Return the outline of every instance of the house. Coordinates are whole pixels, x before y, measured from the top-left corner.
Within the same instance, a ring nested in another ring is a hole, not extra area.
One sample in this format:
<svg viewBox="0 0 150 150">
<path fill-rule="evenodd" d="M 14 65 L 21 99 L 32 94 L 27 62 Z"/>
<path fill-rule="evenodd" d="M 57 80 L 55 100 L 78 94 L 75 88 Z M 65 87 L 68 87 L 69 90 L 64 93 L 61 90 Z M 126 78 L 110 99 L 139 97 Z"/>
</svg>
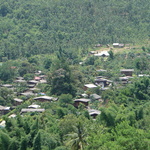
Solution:
<svg viewBox="0 0 150 150">
<path fill-rule="evenodd" d="M 97 115 L 101 114 L 101 111 L 92 109 L 88 109 L 89 115 L 93 117 L 94 119 L 98 116 Z"/>
<path fill-rule="evenodd" d="M 138 77 L 149 77 L 150 75 L 144 74 L 139 74 Z"/>
<path fill-rule="evenodd" d="M 107 72 L 107 70 L 101 69 L 95 71 L 99 72 Z"/>
<path fill-rule="evenodd" d="M 10 107 L 1 106 L 0 104 L 0 115 L 4 115 L 8 113 L 10 111 Z"/>
<path fill-rule="evenodd" d="M 127 84 L 128 82 L 128 77 L 119 77 L 119 81 L 120 80 L 122 84 Z"/>
<path fill-rule="evenodd" d="M 33 88 L 37 85 L 35 84 L 28 84 L 27 87 L 29 88 Z"/>
<path fill-rule="evenodd" d="M 88 105 L 91 100 L 89 99 L 82 98 L 80 99 L 75 99 L 74 101 L 74 105 L 77 109 L 80 103 L 81 105 L 81 103 L 85 105 L 85 106 L 89 106 Z"/>
<path fill-rule="evenodd" d="M 102 47 L 104 45 L 100 44 L 97 44 L 93 47 Z"/>
<path fill-rule="evenodd" d="M 16 80 L 13 82 L 20 83 L 26 83 L 26 81 L 24 80 Z"/>
<path fill-rule="evenodd" d="M 102 88 L 106 87 L 110 85 L 111 82 L 112 84 L 112 81 L 101 77 L 96 77 L 95 82 L 95 84 L 101 86 Z"/>
<path fill-rule="evenodd" d="M 34 93 L 39 92 L 41 90 L 37 88 L 31 88 L 28 90 Z"/>
<path fill-rule="evenodd" d="M 105 87 L 100 90 L 104 91 L 109 90 L 111 88 L 107 87 Z"/>
<path fill-rule="evenodd" d="M 41 79 L 39 83 L 46 84 L 48 82 L 46 80 L 42 79 L 42 81 Z"/>
<path fill-rule="evenodd" d="M 11 116 L 10 114 L 8 118 L 14 118 L 18 115 L 14 114 L 11 114 Z"/>
<path fill-rule="evenodd" d="M 125 44 L 120 43 L 119 46 L 119 48 L 124 48 L 125 46 Z"/>
<path fill-rule="evenodd" d="M 56 98 L 48 96 L 39 96 L 41 97 L 37 97 L 33 99 L 41 102 L 51 101 L 55 101 L 59 98 Z"/>
<path fill-rule="evenodd" d="M 95 53 L 95 51 L 90 51 L 89 54 L 94 55 Z"/>
<path fill-rule="evenodd" d="M 20 94 L 21 95 L 28 97 L 35 95 L 34 93 L 28 91 Z"/>
<path fill-rule="evenodd" d="M 6 124 L 6 121 L 4 119 L 1 123 L 0 121 L 0 128 L 5 128 Z"/>
<path fill-rule="evenodd" d="M 16 80 L 24 80 L 24 78 L 22 77 L 16 77 Z"/>
<path fill-rule="evenodd" d="M 119 43 L 113 43 L 113 47 L 115 48 L 119 48 Z"/>
<path fill-rule="evenodd" d="M 94 55 L 94 56 L 103 57 L 109 57 L 109 55 L 108 51 L 102 51 L 102 52 L 95 54 Z"/>
<path fill-rule="evenodd" d="M 93 93 L 95 94 L 91 94 L 90 97 L 92 100 L 97 100 L 101 99 L 101 96 L 97 94 Z"/>
<path fill-rule="evenodd" d="M 41 113 L 45 111 L 45 109 L 34 109 L 28 108 L 25 108 L 21 109 L 21 110 L 20 114 L 32 112 L 32 113 L 35 112 Z"/>
<path fill-rule="evenodd" d="M 43 72 L 39 70 L 39 71 L 34 74 L 39 75 Z"/>
<path fill-rule="evenodd" d="M 31 104 L 33 105 L 29 105 L 28 108 L 30 108 L 37 109 L 41 107 L 42 106 L 35 104 Z"/>
<path fill-rule="evenodd" d="M 97 86 L 94 84 L 85 84 L 83 89 L 86 91 L 88 89 L 96 88 Z"/>
<path fill-rule="evenodd" d="M 116 48 L 123 48 L 125 45 L 126 44 L 118 43 L 113 43 L 113 47 Z"/>
<path fill-rule="evenodd" d="M 34 78 L 35 81 L 40 81 L 42 79 L 40 77 L 36 76 Z"/>
<path fill-rule="evenodd" d="M 14 87 L 10 84 L 5 84 L 1 85 L 3 87 L 10 88 Z"/>
<path fill-rule="evenodd" d="M 39 82 L 35 80 L 30 80 L 29 79 L 28 84 L 35 84 L 35 85 Z"/>
<path fill-rule="evenodd" d="M 14 98 L 14 105 L 16 106 L 22 104 L 23 100 L 22 99 Z"/>
<path fill-rule="evenodd" d="M 84 97 L 84 98 L 88 97 L 88 95 L 84 93 L 80 95 L 82 96 L 80 97 Z"/>
<path fill-rule="evenodd" d="M 127 76 L 132 76 L 132 75 L 134 71 L 134 69 L 122 69 L 120 70 L 121 74 L 123 74 Z"/>
<path fill-rule="evenodd" d="M 41 75 L 39 76 L 41 79 L 42 80 L 46 79 L 47 76 L 45 75 Z"/>
</svg>

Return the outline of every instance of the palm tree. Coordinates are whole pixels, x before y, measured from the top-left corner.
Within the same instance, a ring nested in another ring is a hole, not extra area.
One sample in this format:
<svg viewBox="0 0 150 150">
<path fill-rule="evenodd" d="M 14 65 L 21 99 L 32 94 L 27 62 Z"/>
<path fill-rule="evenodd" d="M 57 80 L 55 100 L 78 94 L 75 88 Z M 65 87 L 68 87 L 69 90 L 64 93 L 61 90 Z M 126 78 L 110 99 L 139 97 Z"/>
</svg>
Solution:
<svg viewBox="0 0 150 150">
<path fill-rule="evenodd" d="M 84 150 L 84 146 L 87 145 L 86 138 L 86 136 L 85 129 L 81 123 L 80 121 L 77 125 L 78 126 L 74 126 L 75 129 L 74 132 L 66 135 L 67 139 L 66 141 L 66 145 L 71 147 L 72 150 Z"/>
</svg>

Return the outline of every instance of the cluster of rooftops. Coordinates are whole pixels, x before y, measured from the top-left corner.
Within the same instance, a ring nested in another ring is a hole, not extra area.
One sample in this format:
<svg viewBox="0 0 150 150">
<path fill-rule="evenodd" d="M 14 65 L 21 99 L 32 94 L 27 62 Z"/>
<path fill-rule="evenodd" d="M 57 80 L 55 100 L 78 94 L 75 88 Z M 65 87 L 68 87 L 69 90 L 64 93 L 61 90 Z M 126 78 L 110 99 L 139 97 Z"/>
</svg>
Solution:
<svg viewBox="0 0 150 150">
<path fill-rule="evenodd" d="M 21 104 L 25 101 L 21 99 L 17 97 L 21 95 L 22 95 L 26 97 L 33 97 L 34 102 L 38 101 L 39 102 L 54 102 L 58 100 L 58 98 L 56 97 L 48 96 L 44 93 L 40 92 L 40 89 L 37 88 L 36 85 L 40 84 L 38 83 L 45 84 L 47 83 L 45 75 L 40 75 L 40 73 L 37 77 L 36 75 L 33 80 L 26 81 L 23 77 L 17 77 L 15 81 L 14 82 L 15 84 L 22 83 L 27 83 L 27 87 L 29 88 L 22 93 L 15 93 L 18 95 L 13 99 L 14 101 L 13 105 L 16 106 Z M 99 76 L 95 77 L 94 83 L 89 83 L 84 85 L 83 89 L 85 92 L 86 93 L 81 94 L 81 98 L 78 98 L 74 100 L 74 104 L 73 104 L 77 109 L 81 103 L 86 107 L 89 113 L 89 115 L 93 116 L 94 118 L 101 113 L 100 112 L 99 110 L 90 109 L 89 103 L 93 101 L 91 100 L 96 100 L 100 102 L 100 103 L 103 102 L 103 101 L 100 95 L 95 94 L 87 95 L 86 92 L 88 89 L 96 88 L 98 87 L 102 90 L 108 90 L 111 85 L 113 81 L 110 80 L 102 76 Z M 32 103 L 34 104 L 30 105 L 26 108 L 21 109 L 20 114 L 23 114 L 29 112 L 39 112 L 41 113 L 45 111 L 45 109 L 35 103 Z M 121 68 L 120 73 L 124 75 L 123 77 L 119 77 L 120 81 L 122 81 L 123 84 L 127 84 L 129 79 L 132 78 L 132 75 L 134 71 L 134 69 L 122 69 Z M 0 115 L 4 115 L 11 111 L 14 108 L 4 106 L 0 106 Z M 10 84 L 2 84 L 4 85 L 0 85 L 1 87 L 5 87 L 13 90 L 17 88 Z M 107 70 L 101 69 L 98 70 L 98 72 L 107 72 Z M 116 45 L 118 44 L 113 44 Z"/>
</svg>

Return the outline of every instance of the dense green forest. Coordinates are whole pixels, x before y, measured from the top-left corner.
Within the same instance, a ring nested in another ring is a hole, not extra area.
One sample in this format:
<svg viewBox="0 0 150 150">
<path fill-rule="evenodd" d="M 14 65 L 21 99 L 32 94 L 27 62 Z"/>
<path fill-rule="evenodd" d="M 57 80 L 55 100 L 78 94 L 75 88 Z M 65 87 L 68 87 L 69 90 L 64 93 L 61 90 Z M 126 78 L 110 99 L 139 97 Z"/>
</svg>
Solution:
<svg viewBox="0 0 150 150">
<path fill-rule="evenodd" d="M 107 44 L 115 42 L 126 43 L 134 43 L 148 39 L 150 34 L 150 28 L 149 24 L 150 10 L 149 11 L 150 5 L 149 0 L 142 1 L 140 0 L 133 0 L 129 1 L 119 0 L 93 0 L 95 1 L 87 0 L 78 0 L 74 1 L 68 0 L 25 0 L 27 1 L 19 0 L 1 0 L 0 11 L 0 59 L 3 57 L 7 57 L 9 59 L 13 59 L 21 57 L 28 57 L 33 55 L 40 54 L 52 53 L 59 50 L 60 45 L 64 48 L 68 50 L 78 50 L 82 49 L 81 53 L 85 53 L 85 49 L 89 47 L 93 47 L 97 43 L 103 44 Z"/>
<path fill-rule="evenodd" d="M 150 66 L 150 44 L 149 40 L 150 32 L 150 1 L 130 0 L 131 1 L 123 0 L 75 0 L 29 0 L 1 0 L 0 5 L 0 150 L 150 150 Z M 111 45 L 116 42 L 126 44 L 124 48 L 116 48 Z M 52 99 L 47 101 L 38 101 L 43 95 Z M 109 55 L 95 56 L 103 51 L 107 51 Z M 129 76 L 121 72 L 122 69 L 132 72 Z M 87 84 L 92 84 L 96 87 L 84 89 Z M 101 44 L 101 47 L 93 47 L 97 44 Z M 76 103 L 77 100 L 83 100 L 82 102 Z M 96 116 L 92 115 L 93 112 L 97 112 Z M 97 80 L 104 83 L 98 84 Z M 87 99 L 88 103 L 84 103 Z M 98 96 L 98 99 L 93 96 Z"/>
</svg>

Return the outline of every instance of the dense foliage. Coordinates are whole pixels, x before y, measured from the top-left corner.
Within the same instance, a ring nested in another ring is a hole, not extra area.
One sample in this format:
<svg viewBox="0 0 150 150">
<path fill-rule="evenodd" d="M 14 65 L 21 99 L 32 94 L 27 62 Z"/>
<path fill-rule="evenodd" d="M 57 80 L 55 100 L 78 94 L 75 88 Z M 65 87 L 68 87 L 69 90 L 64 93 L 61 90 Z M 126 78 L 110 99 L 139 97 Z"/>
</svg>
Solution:
<svg viewBox="0 0 150 150">
<path fill-rule="evenodd" d="M 58 50 L 60 45 L 64 48 L 68 50 L 72 49 L 77 50 L 82 49 L 82 53 L 86 52 L 85 48 L 93 46 L 98 43 L 105 44 L 114 42 L 129 43 L 134 43 L 141 40 L 148 39 L 149 33 L 150 33 L 149 22 L 150 11 L 149 9 L 150 5 L 149 0 L 142 1 L 140 0 L 132 1 L 116 0 L 93 0 L 95 1 L 87 0 L 78 0 L 74 1 L 68 0 L 56 0 L 25 0 L 27 1 L 19 0 L 2 0 L 0 8 L 0 43 L 1 47 L 0 52 L 0 58 L 2 61 L 2 57 L 6 57 L 9 59 L 11 59 L 39 54 L 51 53 Z"/>
<path fill-rule="evenodd" d="M 150 47 L 149 42 L 150 30 L 149 26 L 150 4 L 149 0 L 142 1 L 138 0 L 123 1 L 113 0 L 78 0 L 74 1 L 68 0 L 1 0 L 0 11 L 0 111 L 5 106 L 10 107 L 10 113 L 0 116 L 0 150 L 149 150 L 150 136 L 150 62 Z M 110 84 L 104 88 L 99 85 L 95 88 L 85 90 L 84 84 L 92 83 L 96 84 L 95 79 L 101 79 L 107 80 Z M 39 113 L 35 111 L 22 114 L 21 112 L 22 108 L 27 108 L 32 104 L 36 104 L 46 111 Z M 76 108 L 73 100 L 85 97 L 92 100 L 88 103 L 88 107 L 80 103 Z M 52 97 L 52 101 L 43 102 L 34 100 L 35 96 L 40 96 L 44 95 Z M 119 69 L 134 69 L 133 76 L 128 77 L 121 73 Z M 96 54 L 104 50 L 108 51 L 109 57 L 99 57 L 94 55 L 92 51 Z M 123 48 L 115 48 L 111 45 L 114 42 L 129 44 Z M 94 110 L 99 112 L 96 118 L 92 117 L 89 110 Z M 18 98 L 22 100 L 21 104 L 16 104 L 13 98 Z M 25 96 L 23 92 L 29 93 L 30 89 L 33 95 Z M 93 47 L 99 43 L 104 45 L 98 48 Z M 121 79 L 123 77 L 127 78 L 127 82 L 123 83 Z M 98 94 L 98 100 L 93 97 Z M 136 43 L 140 41 L 147 41 L 143 43 Z M 37 83 L 28 84 L 35 81 L 35 78 Z"/>
</svg>

